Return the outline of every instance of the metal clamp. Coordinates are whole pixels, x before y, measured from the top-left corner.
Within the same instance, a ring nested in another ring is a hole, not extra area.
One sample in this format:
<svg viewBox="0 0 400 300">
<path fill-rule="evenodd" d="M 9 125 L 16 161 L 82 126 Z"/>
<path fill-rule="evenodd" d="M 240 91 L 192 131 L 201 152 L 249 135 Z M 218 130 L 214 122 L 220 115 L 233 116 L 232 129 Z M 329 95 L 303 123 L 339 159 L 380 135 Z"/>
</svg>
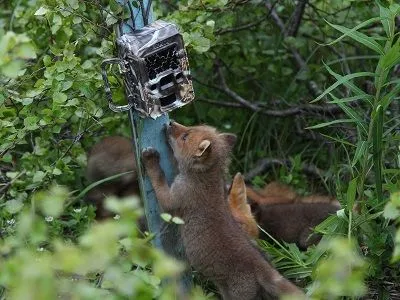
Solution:
<svg viewBox="0 0 400 300">
<path fill-rule="evenodd" d="M 124 105 L 117 105 L 113 102 L 111 89 L 110 86 L 106 69 L 108 65 L 118 64 L 123 71 L 125 69 L 124 64 L 122 60 L 118 58 L 109 58 L 111 59 L 106 59 L 102 61 L 101 66 L 101 72 L 103 80 L 105 85 L 105 89 L 106 97 L 108 101 L 110 109 L 115 112 L 122 112 L 130 110 L 133 106 L 134 105 L 130 98 L 128 96 L 128 104 Z"/>
</svg>

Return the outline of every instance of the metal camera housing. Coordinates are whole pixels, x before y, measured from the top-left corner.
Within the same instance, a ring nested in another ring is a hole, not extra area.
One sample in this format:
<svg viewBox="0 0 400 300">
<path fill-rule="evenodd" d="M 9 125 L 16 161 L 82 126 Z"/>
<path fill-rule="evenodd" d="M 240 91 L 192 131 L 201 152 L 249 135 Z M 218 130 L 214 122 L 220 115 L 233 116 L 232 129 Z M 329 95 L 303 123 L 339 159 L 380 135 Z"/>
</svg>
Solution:
<svg viewBox="0 0 400 300">
<path fill-rule="evenodd" d="M 123 35 L 117 39 L 117 44 L 119 55 L 119 59 L 113 59 L 104 61 L 102 65 L 103 77 L 106 83 L 106 91 L 110 108 L 115 111 L 129 110 L 132 106 L 142 117 L 150 117 L 155 118 L 174 109 L 185 105 L 194 99 L 194 92 L 190 74 L 188 60 L 182 37 L 178 30 L 176 25 L 160 20 L 155 22 L 137 30 L 133 33 Z M 105 69 L 105 65 L 118 63 L 123 74 L 128 98 L 128 105 L 118 106 L 113 103 L 111 94 Z"/>
</svg>

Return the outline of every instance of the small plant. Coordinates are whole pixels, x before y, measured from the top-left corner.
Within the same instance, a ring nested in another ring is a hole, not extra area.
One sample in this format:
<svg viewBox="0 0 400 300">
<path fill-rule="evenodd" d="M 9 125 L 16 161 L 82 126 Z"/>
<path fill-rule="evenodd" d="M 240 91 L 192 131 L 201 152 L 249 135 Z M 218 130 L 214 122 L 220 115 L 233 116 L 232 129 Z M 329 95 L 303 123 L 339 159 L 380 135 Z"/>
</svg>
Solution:
<svg viewBox="0 0 400 300">
<path fill-rule="evenodd" d="M 157 297 L 164 299 L 174 299 L 179 292 L 178 277 L 183 268 L 182 264 L 168 257 L 151 246 L 148 238 L 140 238 L 135 223 L 141 212 L 137 198 L 118 199 L 107 199 L 107 208 L 116 213 L 120 217 L 94 224 L 86 229 L 76 242 L 61 239 L 57 236 L 51 234 L 54 220 L 63 218 L 63 206 L 68 197 L 67 191 L 61 187 L 53 187 L 50 191 L 37 193 L 32 206 L 24 208 L 15 218 L 15 233 L 0 241 L 0 267 L 2 271 L 0 275 L 0 283 L 2 299 L 54 299 L 58 297 L 66 297 L 76 299 L 93 299 L 101 297 L 111 298 L 120 297 L 135 299 L 150 299 Z M 168 279 L 168 285 L 162 285 L 162 281 Z"/>
</svg>

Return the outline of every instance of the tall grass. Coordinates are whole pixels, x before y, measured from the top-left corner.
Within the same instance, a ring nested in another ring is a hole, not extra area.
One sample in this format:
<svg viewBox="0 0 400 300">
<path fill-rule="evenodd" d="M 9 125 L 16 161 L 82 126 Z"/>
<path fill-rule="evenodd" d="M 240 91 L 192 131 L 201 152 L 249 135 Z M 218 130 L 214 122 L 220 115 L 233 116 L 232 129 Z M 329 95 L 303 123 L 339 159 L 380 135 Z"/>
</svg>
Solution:
<svg viewBox="0 0 400 300">
<path fill-rule="evenodd" d="M 325 239 L 335 239 L 346 235 L 349 242 L 347 249 L 349 257 L 357 253 L 370 263 L 363 270 L 363 276 L 357 276 L 345 284 L 357 286 L 358 290 L 352 293 L 350 289 L 343 289 L 341 294 L 332 286 L 327 289 L 328 283 L 321 282 L 311 288 L 313 295 L 318 298 L 322 289 L 330 295 L 354 296 L 367 292 L 354 282 L 361 281 L 364 275 L 368 282 L 397 282 L 400 277 L 399 269 L 390 265 L 394 244 L 394 228 L 382 216 L 384 207 L 392 191 L 400 189 L 400 172 L 397 158 L 398 150 L 395 142 L 399 140 L 398 131 L 400 121 L 397 117 L 391 118 L 391 110 L 395 109 L 394 101 L 399 101 L 400 81 L 393 73 L 394 67 L 400 63 L 400 35 L 396 28 L 396 17 L 400 16 L 400 5 L 392 1 L 376 1 L 380 16 L 366 20 L 353 28 L 327 23 L 341 33 L 340 37 L 325 45 L 334 46 L 343 39 L 351 39 L 357 46 L 368 48 L 376 54 L 377 62 L 374 71 L 360 70 L 358 72 L 342 75 L 334 71 L 329 64 L 325 64 L 326 70 L 336 81 L 311 102 L 323 101 L 339 106 L 343 112 L 343 118 L 315 125 L 307 128 L 316 130 L 333 125 L 345 123 L 356 132 L 355 141 L 349 141 L 333 136 L 328 136 L 344 149 L 349 158 L 348 164 L 349 176 L 346 193 L 338 196 L 344 209 L 335 216 L 331 217 L 317 227 L 316 230 L 327 235 Z M 322 257 L 333 259 L 341 248 L 330 248 L 331 254 L 325 251 L 329 249 L 322 244 L 317 247 L 322 253 L 313 248 L 301 256 L 288 255 L 281 247 L 275 248 L 273 255 L 278 267 L 290 266 L 286 274 L 296 273 L 313 274 L 319 269 L 314 267 L 310 270 L 310 258 L 313 254 L 318 253 L 317 259 L 311 259 L 314 264 Z M 373 83 L 373 88 L 365 92 L 361 86 L 367 80 Z M 373 36 L 362 32 L 371 27 L 375 28 Z M 349 264 L 347 269 L 356 272 L 361 270 Z M 271 245 L 264 244 L 265 248 L 271 251 Z M 342 263 L 346 265 L 349 261 L 343 259 Z M 336 271 L 332 263 L 332 273 Z M 336 274 L 331 273 L 333 279 Z M 343 88 L 346 92 L 340 93 Z M 319 265 L 325 263 L 321 260 Z M 357 241 L 356 245 L 351 243 Z"/>
</svg>

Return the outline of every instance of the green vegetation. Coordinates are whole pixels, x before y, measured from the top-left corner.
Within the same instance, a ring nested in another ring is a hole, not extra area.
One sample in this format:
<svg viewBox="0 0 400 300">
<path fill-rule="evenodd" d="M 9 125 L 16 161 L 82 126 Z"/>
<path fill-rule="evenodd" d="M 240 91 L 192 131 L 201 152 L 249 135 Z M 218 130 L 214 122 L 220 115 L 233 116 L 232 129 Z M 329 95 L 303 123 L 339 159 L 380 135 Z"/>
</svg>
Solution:
<svg viewBox="0 0 400 300">
<path fill-rule="evenodd" d="M 259 241 L 280 271 L 304 287 L 317 299 L 355 298 L 364 296 L 368 299 L 393 299 L 400 295 L 400 230 L 396 229 L 400 221 L 400 134 L 399 76 L 400 70 L 400 5 L 394 0 L 360 1 L 342 0 L 276 1 L 204 0 L 174 1 L 154 1 L 156 17 L 173 21 L 181 27 L 187 47 L 195 84 L 196 102 L 172 113 L 173 118 L 185 124 L 206 123 L 239 135 L 231 169 L 232 173 L 240 170 L 257 186 L 276 179 L 294 186 L 299 193 L 329 193 L 337 197 L 343 209 L 315 228 L 325 236 L 319 245 L 301 253 L 296 247 L 271 240 Z M 139 235 L 134 222 L 141 211 L 136 198 L 123 201 L 109 200 L 109 206 L 119 217 L 100 224 L 93 221 L 94 211 L 78 196 L 88 184 L 84 179 L 87 149 L 103 136 L 119 134 L 129 136 L 128 116 L 110 112 L 107 107 L 99 66 L 103 59 L 115 56 L 113 26 L 126 14 L 114 0 L 13 0 L 0 3 L 0 299 L 53 299 L 58 296 L 91 299 L 102 297 L 117 299 L 177 299 L 181 290 L 176 280 L 183 266 L 150 246 L 151 236 Z M 118 76 L 110 79 L 116 99 L 124 99 Z M 193 299 L 206 297 L 196 289 Z"/>
</svg>

